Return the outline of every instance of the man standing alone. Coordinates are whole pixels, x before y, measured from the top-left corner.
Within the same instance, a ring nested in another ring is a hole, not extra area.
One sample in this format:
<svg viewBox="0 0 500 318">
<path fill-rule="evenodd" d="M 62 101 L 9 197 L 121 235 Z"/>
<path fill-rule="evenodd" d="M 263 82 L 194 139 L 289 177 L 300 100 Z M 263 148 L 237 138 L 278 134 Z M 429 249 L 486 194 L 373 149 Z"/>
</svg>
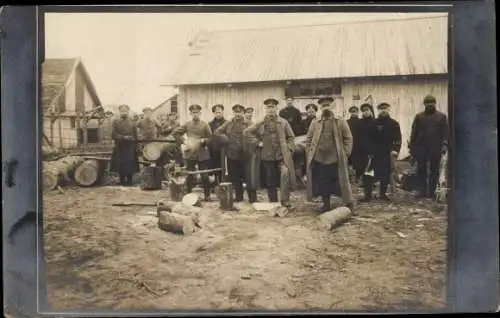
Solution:
<svg viewBox="0 0 500 318">
<path fill-rule="evenodd" d="M 433 96 L 429 95 L 423 99 L 425 110 L 415 116 L 413 123 L 409 146 L 410 152 L 417 162 L 417 174 L 419 182 L 419 197 L 425 197 L 434 198 L 439 175 L 439 171 L 441 155 L 447 151 L 448 129 L 447 116 L 436 109 L 436 100 Z"/>
<path fill-rule="evenodd" d="M 119 173 L 120 185 L 132 185 L 132 178 L 133 174 L 139 171 L 139 167 L 137 149 L 137 128 L 133 122 L 129 117 L 129 108 L 126 104 L 119 107 L 120 118 L 112 121 L 112 137 L 115 143 L 111 158 L 110 171 Z"/>
</svg>

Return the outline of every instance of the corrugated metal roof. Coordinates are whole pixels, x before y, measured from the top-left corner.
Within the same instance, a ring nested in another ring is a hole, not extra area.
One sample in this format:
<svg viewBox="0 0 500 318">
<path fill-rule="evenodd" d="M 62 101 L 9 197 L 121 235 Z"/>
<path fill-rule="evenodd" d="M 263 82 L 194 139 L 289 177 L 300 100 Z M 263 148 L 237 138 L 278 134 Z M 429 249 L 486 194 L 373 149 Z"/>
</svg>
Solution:
<svg viewBox="0 0 500 318">
<path fill-rule="evenodd" d="M 448 28 L 446 15 L 421 18 L 385 20 L 310 26 L 287 27 L 267 29 L 211 32 L 200 34 L 191 47 L 191 51 L 172 78 L 171 85 L 255 82 L 285 80 L 406 75 L 447 73 L 447 60 Z"/>
</svg>

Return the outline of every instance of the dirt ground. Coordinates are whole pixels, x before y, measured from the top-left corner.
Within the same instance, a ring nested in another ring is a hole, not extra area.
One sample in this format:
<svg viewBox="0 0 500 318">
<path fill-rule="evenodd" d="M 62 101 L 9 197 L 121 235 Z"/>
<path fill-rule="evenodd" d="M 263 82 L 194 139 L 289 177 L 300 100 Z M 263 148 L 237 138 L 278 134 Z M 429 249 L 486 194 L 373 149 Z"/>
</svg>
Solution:
<svg viewBox="0 0 500 318">
<path fill-rule="evenodd" d="M 211 219 L 210 225 L 189 236 L 172 234 L 158 229 L 154 207 L 114 207 L 112 203 L 124 201 L 155 202 L 159 199 L 168 199 L 168 190 L 141 191 L 139 187 L 106 186 L 93 188 L 64 188 L 65 194 L 54 191 L 44 195 L 44 218 L 48 298 L 53 310 L 109 308 L 135 310 L 144 309 L 267 309 L 271 310 L 302 309 L 332 309 L 381 311 L 439 309 L 445 306 L 446 207 L 439 208 L 430 201 L 414 199 L 411 194 L 398 190 L 394 203 L 373 202 L 356 206 L 359 216 L 330 232 L 318 228 L 314 204 L 306 203 L 303 190 L 293 194 L 293 211 L 285 218 L 272 218 L 265 212 L 257 212 L 248 204 L 241 205 L 239 212 L 218 213 L 217 202 L 203 203 Z M 355 186 L 353 190 L 358 196 L 361 190 Z M 264 193 L 259 193 L 260 200 L 266 200 Z"/>
</svg>

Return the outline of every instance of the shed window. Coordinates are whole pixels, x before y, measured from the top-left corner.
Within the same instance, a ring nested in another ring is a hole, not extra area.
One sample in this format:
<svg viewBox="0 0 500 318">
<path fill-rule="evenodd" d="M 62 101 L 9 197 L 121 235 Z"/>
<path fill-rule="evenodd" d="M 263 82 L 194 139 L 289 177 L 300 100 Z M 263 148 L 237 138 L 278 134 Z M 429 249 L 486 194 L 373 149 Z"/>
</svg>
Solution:
<svg viewBox="0 0 500 318">
<path fill-rule="evenodd" d="M 99 143 L 99 129 L 97 128 L 87 128 L 87 143 L 90 144 L 95 143 Z M 78 140 L 79 144 L 83 144 L 83 129 L 80 129 L 79 132 L 78 136 Z"/>
<path fill-rule="evenodd" d="M 342 95 L 341 83 L 333 81 L 329 82 L 303 83 L 295 83 L 288 86 L 285 92 L 286 97 L 301 98 L 316 98 L 321 96 L 330 95 Z"/>
</svg>

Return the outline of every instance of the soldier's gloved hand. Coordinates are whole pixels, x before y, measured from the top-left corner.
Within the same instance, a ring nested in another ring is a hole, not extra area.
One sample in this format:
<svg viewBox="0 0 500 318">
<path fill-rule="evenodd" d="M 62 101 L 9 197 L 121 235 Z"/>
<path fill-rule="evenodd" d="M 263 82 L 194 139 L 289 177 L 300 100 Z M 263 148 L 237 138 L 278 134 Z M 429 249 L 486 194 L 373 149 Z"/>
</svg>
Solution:
<svg viewBox="0 0 500 318">
<path fill-rule="evenodd" d="M 391 155 L 393 156 L 397 156 L 399 154 L 395 151 L 391 151 Z"/>
<path fill-rule="evenodd" d="M 205 147 L 207 143 L 206 139 L 201 139 L 200 141 L 200 145 L 203 147 Z"/>
<path fill-rule="evenodd" d="M 263 148 L 263 143 L 264 142 L 260 141 L 257 146 L 257 147 L 262 148 Z"/>
</svg>

